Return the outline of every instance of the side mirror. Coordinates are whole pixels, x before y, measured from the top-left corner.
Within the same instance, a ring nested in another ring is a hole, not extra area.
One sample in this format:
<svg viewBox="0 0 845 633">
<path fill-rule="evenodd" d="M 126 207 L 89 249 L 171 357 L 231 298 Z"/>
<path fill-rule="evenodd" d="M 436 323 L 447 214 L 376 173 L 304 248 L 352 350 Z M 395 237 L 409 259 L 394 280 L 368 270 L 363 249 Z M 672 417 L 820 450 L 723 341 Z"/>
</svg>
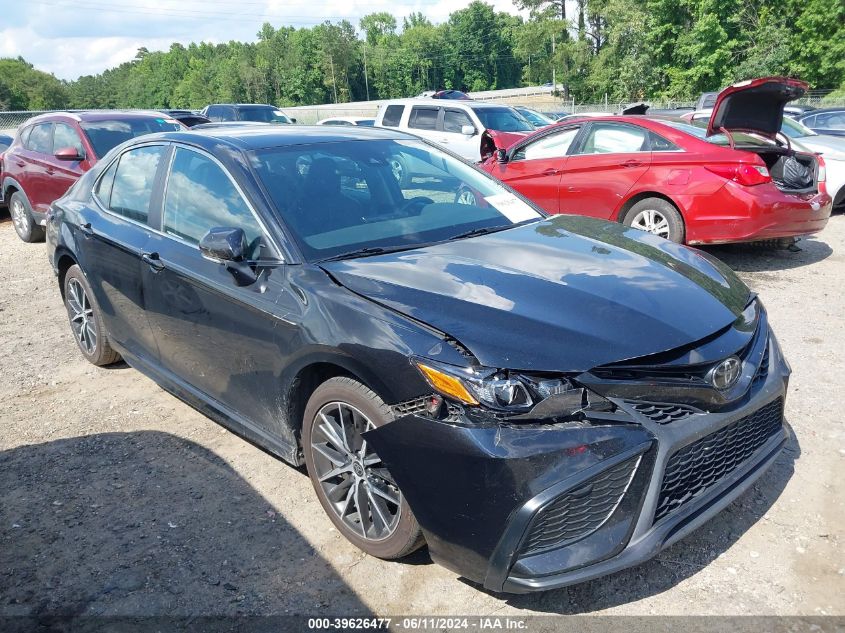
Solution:
<svg viewBox="0 0 845 633">
<path fill-rule="evenodd" d="M 79 152 L 76 148 L 70 147 L 66 147 L 58 149 L 54 153 L 54 157 L 63 161 L 79 161 L 84 160 L 85 156 Z"/>
<path fill-rule="evenodd" d="M 476 130 L 474 126 L 470 125 L 463 125 L 461 128 L 461 133 L 464 135 L 468 136 L 472 136 L 476 134 Z"/>
<path fill-rule="evenodd" d="M 247 246 L 245 233 L 241 228 L 221 227 L 215 227 L 208 231 L 199 242 L 199 250 L 204 257 L 217 261 L 226 263 L 230 262 L 239 263 L 244 261 L 245 253 Z"/>
<path fill-rule="evenodd" d="M 495 156 L 498 163 L 504 164 L 508 162 L 508 155 L 506 150 L 498 147 L 495 151 Z"/>
</svg>

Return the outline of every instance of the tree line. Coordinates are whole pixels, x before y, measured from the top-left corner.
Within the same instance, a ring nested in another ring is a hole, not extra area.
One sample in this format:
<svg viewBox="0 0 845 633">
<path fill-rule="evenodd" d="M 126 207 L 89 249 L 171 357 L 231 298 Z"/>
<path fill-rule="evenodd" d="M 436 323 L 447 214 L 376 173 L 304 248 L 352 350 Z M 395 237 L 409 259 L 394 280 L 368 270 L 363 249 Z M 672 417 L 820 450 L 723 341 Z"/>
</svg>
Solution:
<svg viewBox="0 0 845 633">
<path fill-rule="evenodd" d="M 28 110 L 66 108 L 198 108 L 212 102 L 259 102 L 288 106 L 412 96 L 426 90 L 452 88 L 476 91 L 534 85 L 554 80 L 563 87 L 564 96 L 583 103 L 653 98 L 692 99 L 703 91 L 716 90 L 736 80 L 765 75 L 790 75 L 809 81 L 812 87 L 845 90 L 845 4 L 840 0 L 575 0 L 514 0 L 517 7 L 528 11 L 529 19 L 495 11 L 493 7 L 478 0 L 451 14 L 446 22 L 435 25 L 420 12 L 402 18 L 401 27 L 396 17 L 383 11 L 362 17 L 357 27 L 347 20 L 301 29 L 264 23 L 254 42 L 172 44 L 168 51 L 151 52 L 142 47 L 133 60 L 100 73 L 64 82 L 20 59 L 0 59 L 0 110 Z"/>
</svg>

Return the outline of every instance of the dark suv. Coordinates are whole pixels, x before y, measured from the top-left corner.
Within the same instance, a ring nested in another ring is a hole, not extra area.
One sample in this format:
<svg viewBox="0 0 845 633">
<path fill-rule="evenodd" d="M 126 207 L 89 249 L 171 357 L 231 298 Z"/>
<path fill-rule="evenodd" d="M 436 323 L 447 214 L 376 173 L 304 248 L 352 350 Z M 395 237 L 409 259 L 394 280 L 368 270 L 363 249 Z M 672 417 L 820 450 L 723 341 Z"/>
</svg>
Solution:
<svg viewBox="0 0 845 633">
<path fill-rule="evenodd" d="M 239 121 L 247 121 L 280 124 L 287 124 L 296 123 L 296 119 L 289 117 L 277 107 L 267 104 L 212 104 L 203 109 L 201 114 L 214 122 Z"/>
<path fill-rule="evenodd" d="M 24 242 L 33 242 L 43 240 L 46 214 L 52 202 L 63 195 L 73 183 L 111 149 L 126 140 L 148 133 L 185 129 L 180 123 L 160 113 L 109 111 L 72 113 L 61 112 L 42 115 L 29 119 L 19 129 L 13 142 L 4 153 L 0 175 L 0 203 L 7 204 L 17 233 Z"/>
</svg>

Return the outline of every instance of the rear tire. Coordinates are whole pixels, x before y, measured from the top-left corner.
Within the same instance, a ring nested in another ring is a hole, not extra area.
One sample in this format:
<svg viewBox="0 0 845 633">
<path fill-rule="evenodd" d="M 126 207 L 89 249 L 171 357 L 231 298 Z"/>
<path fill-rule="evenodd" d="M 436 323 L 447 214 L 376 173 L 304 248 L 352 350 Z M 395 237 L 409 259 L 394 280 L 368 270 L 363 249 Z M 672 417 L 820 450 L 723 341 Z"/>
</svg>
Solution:
<svg viewBox="0 0 845 633">
<path fill-rule="evenodd" d="M 78 265 L 73 265 L 68 269 L 63 282 L 64 300 L 73 334 L 77 344 L 84 357 L 93 364 L 99 366 L 104 366 L 112 364 L 120 360 L 120 355 L 111 347 L 103 322 L 102 314 L 87 280 Z"/>
<path fill-rule="evenodd" d="M 622 220 L 623 224 L 658 235 L 677 243 L 684 243 L 685 235 L 685 226 L 682 216 L 674 205 L 662 198 L 650 197 L 642 200 L 633 205 L 627 212 Z"/>
<path fill-rule="evenodd" d="M 44 228 L 37 224 L 33 218 L 31 209 L 25 197 L 19 192 L 15 191 L 11 196 L 9 202 L 9 211 L 17 234 L 22 241 L 28 243 L 39 242 L 45 240 L 45 232 Z"/>
<path fill-rule="evenodd" d="M 361 435 L 365 430 L 379 427 L 394 420 L 393 412 L 378 395 L 356 380 L 346 377 L 334 377 L 317 387 L 307 403 L 304 414 L 302 441 L 307 471 L 324 511 L 342 535 L 367 554 L 384 559 L 397 559 L 409 554 L 424 544 L 420 528 L 407 502 L 384 465 L 372 449 L 367 447 Z"/>
</svg>

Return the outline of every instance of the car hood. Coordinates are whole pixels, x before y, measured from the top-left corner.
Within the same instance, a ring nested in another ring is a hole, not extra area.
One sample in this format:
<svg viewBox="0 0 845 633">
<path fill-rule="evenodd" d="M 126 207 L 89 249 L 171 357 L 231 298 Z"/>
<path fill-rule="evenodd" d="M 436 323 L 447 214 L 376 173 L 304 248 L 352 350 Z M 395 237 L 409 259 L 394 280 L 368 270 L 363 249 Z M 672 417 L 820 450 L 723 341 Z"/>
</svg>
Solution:
<svg viewBox="0 0 845 633">
<path fill-rule="evenodd" d="M 484 236 L 459 240 L 402 252 L 324 263 L 322 267 L 346 288 L 442 331 L 461 342 L 482 364 L 490 367 L 542 371 L 586 371 L 596 366 L 654 354 L 694 343 L 733 324 L 748 303 L 749 289 L 724 265 L 703 253 L 618 224 L 579 216 L 556 216 L 544 221 Z"/>
<path fill-rule="evenodd" d="M 713 107 L 713 111 L 708 123 L 707 136 L 718 134 L 721 130 L 751 132 L 773 139 L 779 131 L 782 123 L 784 107 L 790 101 L 801 97 L 810 85 L 802 81 L 783 77 L 768 77 L 736 83 L 720 92 Z"/>
<path fill-rule="evenodd" d="M 800 143 L 811 150 L 819 153 L 832 152 L 841 154 L 845 154 L 845 138 L 824 134 L 800 137 Z"/>
</svg>

